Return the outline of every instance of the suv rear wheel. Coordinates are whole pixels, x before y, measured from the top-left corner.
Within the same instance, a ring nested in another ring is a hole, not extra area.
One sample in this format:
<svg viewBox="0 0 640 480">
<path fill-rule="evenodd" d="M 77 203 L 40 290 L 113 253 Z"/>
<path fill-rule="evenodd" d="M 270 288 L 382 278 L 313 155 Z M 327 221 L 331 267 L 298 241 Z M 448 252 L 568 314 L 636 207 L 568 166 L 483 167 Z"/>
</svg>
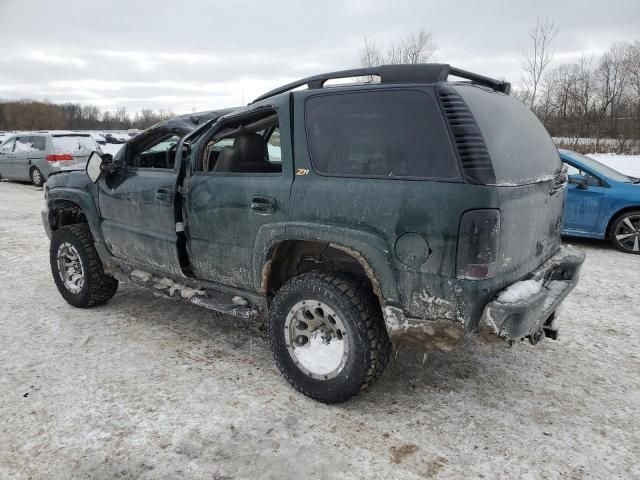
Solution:
<svg viewBox="0 0 640 480">
<path fill-rule="evenodd" d="M 627 253 L 640 254 L 640 210 L 626 212 L 618 217 L 614 222 L 611 229 L 611 241 L 616 248 Z"/>
<path fill-rule="evenodd" d="M 55 283 L 60 293 L 68 303 L 76 307 L 85 308 L 101 304 L 113 297 L 118 287 L 118 281 L 104 273 L 102 265 L 94 246 L 92 234 L 87 224 L 75 224 L 62 227 L 53 233 L 50 248 L 50 264 Z"/>
<path fill-rule="evenodd" d="M 310 272 L 291 279 L 278 291 L 269 312 L 268 328 L 274 358 L 284 377 L 299 391 L 312 398 L 327 403 L 334 403 L 344 401 L 371 384 L 381 375 L 390 357 L 391 346 L 383 321 L 380 308 L 371 292 L 361 282 L 340 273 Z"/>
<path fill-rule="evenodd" d="M 30 174 L 31 180 L 34 186 L 38 187 L 42 187 L 44 183 L 44 178 L 42 174 L 37 167 L 33 167 L 31 170 Z"/>
</svg>

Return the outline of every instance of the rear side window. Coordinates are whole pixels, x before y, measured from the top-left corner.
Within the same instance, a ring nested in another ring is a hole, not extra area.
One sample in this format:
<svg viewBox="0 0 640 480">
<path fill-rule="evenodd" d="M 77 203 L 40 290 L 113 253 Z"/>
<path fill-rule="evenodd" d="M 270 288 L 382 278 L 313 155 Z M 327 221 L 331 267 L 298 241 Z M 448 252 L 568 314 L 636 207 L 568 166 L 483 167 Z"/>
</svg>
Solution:
<svg viewBox="0 0 640 480">
<path fill-rule="evenodd" d="M 33 148 L 39 151 L 45 151 L 46 149 L 46 138 L 43 136 L 35 136 L 31 138 Z"/>
<path fill-rule="evenodd" d="M 329 175 L 367 177 L 430 178 L 452 180 L 460 178 L 455 155 L 438 106 L 431 95 L 417 90 L 386 90 L 313 96 L 307 99 L 305 108 L 307 132 L 312 164 L 317 173 Z"/>
<path fill-rule="evenodd" d="M 75 154 L 83 154 L 88 155 L 92 152 L 98 149 L 95 141 L 91 136 L 66 135 L 62 136 L 53 136 L 53 147 L 56 154 L 66 153 Z"/>
<path fill-rule="evenodd" d="M 14 150 L 16 152 L 28 152 L 30 153 L 39 151 L 35 147 L 33 143 L 34 137 L 26 136 L 21 136 L 17 138 Z"/>
</svg>

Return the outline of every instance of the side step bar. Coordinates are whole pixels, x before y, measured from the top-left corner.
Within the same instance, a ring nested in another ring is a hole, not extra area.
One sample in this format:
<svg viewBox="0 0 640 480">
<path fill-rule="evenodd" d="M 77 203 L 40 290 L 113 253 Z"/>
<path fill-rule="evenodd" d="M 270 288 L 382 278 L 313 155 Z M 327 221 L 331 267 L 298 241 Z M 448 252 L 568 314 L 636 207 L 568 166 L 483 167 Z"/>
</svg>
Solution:
<svg viewBox="0 0 640 480">
<path fill-rule="evenodd" d="M 184 300 L 196 305 L 221 313 L 244 319 L 257 319 L 263 316 L 261 305 L 251 304 L 250 296 L 234 295 L 235 291 L 231 292 L 225 292 L 210 288 L 196 288 L 183 284 L 178 283 L 168 278 L 137 269 L 126 272 L 119 267 L 113 274 L 114 278 L 125 283 L 129 283 L 148 290 L 159 296 L 176 300 Z"/>
</svg>

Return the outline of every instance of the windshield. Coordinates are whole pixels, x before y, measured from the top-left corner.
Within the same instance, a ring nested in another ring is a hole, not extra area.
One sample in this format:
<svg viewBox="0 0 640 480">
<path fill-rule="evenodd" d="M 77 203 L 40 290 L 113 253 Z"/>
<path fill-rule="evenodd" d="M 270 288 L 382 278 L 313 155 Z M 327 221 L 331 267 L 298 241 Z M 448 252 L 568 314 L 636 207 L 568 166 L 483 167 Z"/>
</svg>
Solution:
<svg viewBox="0 0 640 480">
<path fill-rule="evenodd" d="M 631 178 L 593 159 L 587 156 L 574 152 L 562 152 L 565 153 L 570 157 L 582 163 L 587 167 L 591 169 L 596 173 L 598 173 L 610 179 L 618 182 L 631 183 Z"/>
</svg>

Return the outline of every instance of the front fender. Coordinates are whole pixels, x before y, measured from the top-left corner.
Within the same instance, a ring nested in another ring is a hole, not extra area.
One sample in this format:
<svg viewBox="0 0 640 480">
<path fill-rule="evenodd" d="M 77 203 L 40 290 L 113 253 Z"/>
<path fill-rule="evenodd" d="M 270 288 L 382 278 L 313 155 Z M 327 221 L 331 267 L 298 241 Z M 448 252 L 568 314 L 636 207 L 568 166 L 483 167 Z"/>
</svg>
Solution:
<svg viewBox="0 0 640 480">
<path fill-rule="evenodd" d="M 279 243 L 286 240 L 306 240 L 327 243 L 351 255 L 361 264 L 372 283 L 374 290 L 381 298 L 382 304 L 399 304 L 399 297 L 396 278 L 392 264 L 389 249 L 384 239 L 378 235 L 366 231 L 332 225 L 326 225 L 307 222 L 295 222 L 291 223 L 281 223 L 265 225 L 260 228 L 254 244 L 253 261 L 254 270 L 253 275 L 255 288 L 258 292 L 261 286 L 262 269 L 274 247 Z"/>
<path fill-rule="evenodd" d="M 640 210 L 640 198 L 635 198 L 631 199 L 625 198 L 617 198 L 613 199 L 605 200 L 596 230 L 599 235 L 600 233 L 600 238 L 605 238 L 608 233 L 608 230 L 612 222 L 621 212 L 636 209 Z"/>
<path fill-rule="evenodd" d="M 48 191 L 47 205 L 51 212 L 51 208 L 56 201 L 68 201 L 77 204 L 82 210 L 86 218 L 92 233 L 95 242 L 101 244 L 105 242 L 101 232 L 98 212 L 93 197 L 88 191 L 75 188 L 63 187 L 52 187 Z M 51 222 L 50 217 L 48 222 Z"/>
</svg>

